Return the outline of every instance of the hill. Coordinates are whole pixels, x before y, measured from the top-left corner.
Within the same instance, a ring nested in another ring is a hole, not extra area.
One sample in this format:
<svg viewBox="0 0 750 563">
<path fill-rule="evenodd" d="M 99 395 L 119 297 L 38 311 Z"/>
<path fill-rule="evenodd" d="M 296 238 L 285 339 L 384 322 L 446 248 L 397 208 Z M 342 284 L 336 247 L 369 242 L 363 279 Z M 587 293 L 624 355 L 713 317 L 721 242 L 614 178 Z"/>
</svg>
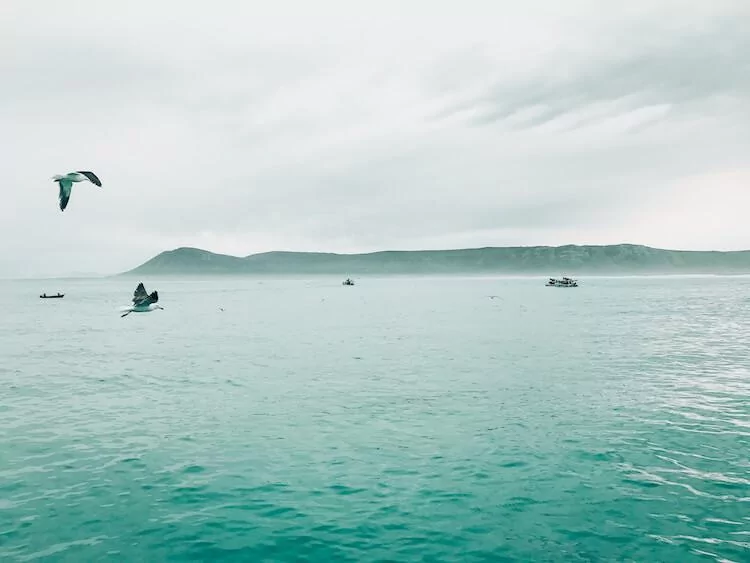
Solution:
<svg viewBox="0 0 750 563">
<path fill-rule="evenodd" d="M 305 275 L 320 274 L 345 275 L 434 274 L 526 274 L 555 275 L 564 272 L 572 275 L 589 274 L 661 274 L 710 273 L 725 274 L 750 273 L 750 251 L 682 251 L 658 249 L 639 245 L 620 244 L 603 246 L 583 245 L 517 247 L 492 247 L 472 249 L 418 251 L 386 251 L 363 254 L 349 254 L 290 252 L 270 252 L 240 257 L 218 254 L 195 248 L 181 248 L 163 252 L 123 275 Z"/>
</svg>

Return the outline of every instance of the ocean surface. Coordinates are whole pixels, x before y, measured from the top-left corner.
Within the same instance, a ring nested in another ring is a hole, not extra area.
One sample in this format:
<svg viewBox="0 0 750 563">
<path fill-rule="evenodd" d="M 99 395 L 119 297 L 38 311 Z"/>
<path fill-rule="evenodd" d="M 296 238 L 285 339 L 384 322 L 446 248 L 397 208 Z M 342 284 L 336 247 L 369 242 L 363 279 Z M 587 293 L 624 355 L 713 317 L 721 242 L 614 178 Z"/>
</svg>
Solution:
<svg viewBox="0 0 750 563">
<path fill-rule="evenodd" d="M 143 279 L 148 291 L 158 290 L 165 310 L 119 318 L 118 307 L 128 304 L 138 279 L 0 281 L 0 561 L 637 561 L 641 562 L 750 561 L 750 277 L 707 277 L 583 278 L 578 289 L 546 288 L 543 278 L 358 278 L 355 287 L 343 287 L 338 279 Z M 41 300 L 39 293 L 65 292 L 65 299 Z"/>
</svg>

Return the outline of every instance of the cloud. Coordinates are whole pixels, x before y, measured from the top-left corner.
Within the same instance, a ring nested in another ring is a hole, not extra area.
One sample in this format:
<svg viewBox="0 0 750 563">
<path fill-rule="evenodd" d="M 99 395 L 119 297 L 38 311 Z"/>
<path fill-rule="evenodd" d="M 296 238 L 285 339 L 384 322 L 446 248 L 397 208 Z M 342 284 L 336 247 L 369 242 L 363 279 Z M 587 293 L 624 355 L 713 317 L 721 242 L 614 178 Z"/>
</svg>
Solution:
<svg viewBox="0 0 750 563">
<path fill-rule="evenodd" d="M 750 15 L 746 2 L 631 2 L 602 9 L 595 1 L 504 3 L 476 1 L 459 5 L 388 1 L 367 5 L 330 0 L 314 4 L 288 1 L 272 5 L 241 2 L 158 4 L 135 1 L 119 7 L 88 1 L 5 3 L 0 8 L 0 72 L 5 77 L 0 102 L 7 201 L 0 209 L 0 275 L 123 270 L 169 247 L 192 245 L 238 254 L 277 249 L 349 251 L 475 245 L 637 242 L 656 245 L 750 247 L 750 233 L 733 206 L 750 142 L 750 41 L 741 25 Z M 52 174 L 83 168 L 94 169 L 105 188 L 77 185 L 65 214 L 58 211 Z M 734 236 L 700 226 L 708 208 Z"/>
<path fill-rule="evenodd" d="M 733 19 L 709 22 L 704 30 L 688 31 L 675 37 L 647 37 L 635 45 L 620 45 L 618 41 L 604 40 L 595 56 L 559 57 L 551 63 L 549 71 L 518 80 L 500 80 L 474 99 L 454 107 L 454 112 L 468 114 L 467 122 L 479 126 L 506 124 L 515 129 L 539 126 L 568 117 L 569 126 L 573 128 L 621 113 L 652 107 L 670 107 L 686 112 L 706 110 L 704 103 L 722 97 L 733 99 L 744 98 L 750 89 L 750 38 L 740 30 L 741 23 Z M 453 112 L 448 111 L 440 117 L 450 117 Z"/>
</svg>

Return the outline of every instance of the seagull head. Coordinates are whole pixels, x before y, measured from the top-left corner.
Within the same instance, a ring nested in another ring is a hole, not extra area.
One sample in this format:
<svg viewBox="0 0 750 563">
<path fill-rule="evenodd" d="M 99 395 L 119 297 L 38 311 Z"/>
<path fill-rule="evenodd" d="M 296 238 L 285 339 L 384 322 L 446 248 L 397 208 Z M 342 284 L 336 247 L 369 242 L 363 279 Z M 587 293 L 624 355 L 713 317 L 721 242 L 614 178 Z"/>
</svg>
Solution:
<svg viewBox="0 0 750 563">
<path fill-rule="evenodd" d="M 51 179 L 54 181 L 58 181 L 64 178 L 64 176 L 57 174 L 58 175 L 54 175 Z"/>
</svg>

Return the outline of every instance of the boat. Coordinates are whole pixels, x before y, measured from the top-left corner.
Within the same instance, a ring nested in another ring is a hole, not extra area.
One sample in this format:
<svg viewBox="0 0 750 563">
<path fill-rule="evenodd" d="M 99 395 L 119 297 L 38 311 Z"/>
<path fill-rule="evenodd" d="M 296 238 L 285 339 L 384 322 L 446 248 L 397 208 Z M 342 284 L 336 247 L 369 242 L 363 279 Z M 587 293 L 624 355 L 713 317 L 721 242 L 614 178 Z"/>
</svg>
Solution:
<svg viewBox="0 0 750 563">
<path fill-rule="evenodd" d="M 546 284 L 547 287 L 562 287 L 569 288 L 578 287 L 578 283 L 575 279 L 568 277 L 564 276 L 561 278 L 549 278 Z"/>
<path fill-rule="evenodd" d="M 48 295 L 45 293 L 39 296 L 39 297 L 43 299 L 47 299 L 62 298 L 64 297 L 64 294 L 58 293 L 55 295 Z"/>
<path fill-rule="evenodd" d="M 342 282 L 342 285 L 348 286 L 352 286 L 356 284 L 354 282 L 351 278 L 347 278 L 346 280 Z"/>
</svg>

